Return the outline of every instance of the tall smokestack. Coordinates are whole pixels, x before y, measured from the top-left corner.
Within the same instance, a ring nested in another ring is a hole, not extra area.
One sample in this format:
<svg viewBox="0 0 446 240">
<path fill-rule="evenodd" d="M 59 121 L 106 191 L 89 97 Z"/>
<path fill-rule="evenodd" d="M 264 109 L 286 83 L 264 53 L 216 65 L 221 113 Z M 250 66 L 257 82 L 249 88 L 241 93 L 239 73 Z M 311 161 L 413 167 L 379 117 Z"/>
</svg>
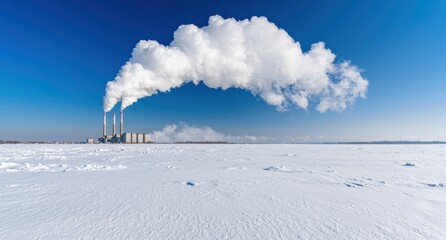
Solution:
<svg viewBox="0 0 446 240">
<path fill-rule="evenodd" d="M 122 138 L 123 130 L 123 112 L 121 109 L 120 116 L 120 134 Z"/>
<path fill-rule="evenodd" d="M 116 134 L 116 115 L 117 114 L 113 113 L 113 136 L 117 135 Z"/>
<path fill-rule="evenodd" d="M 104 112 L 103 115 L 103 136 L 106 137 L 107 136 L 106 133 L 106 112 Z"/>
</svg>

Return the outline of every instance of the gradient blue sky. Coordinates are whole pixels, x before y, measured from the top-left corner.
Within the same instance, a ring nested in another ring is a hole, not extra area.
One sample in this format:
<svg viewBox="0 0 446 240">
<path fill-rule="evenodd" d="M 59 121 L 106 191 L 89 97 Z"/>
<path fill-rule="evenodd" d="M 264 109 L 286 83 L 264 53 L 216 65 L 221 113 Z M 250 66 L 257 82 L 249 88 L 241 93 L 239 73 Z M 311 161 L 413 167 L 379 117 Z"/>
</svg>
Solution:
<svg viewBox="0 0 446 240">
<path fill-rule="evenodd" d="M 291 135 L 302 136 L 307 135 L 315 141 L 396 140 L 400 138 L 410 140 L 446 140 L 446 1 L 314 1 L 212 1 L 185 0 L 165 2 L 111 1 L 1 1 L 0 9 L 0 140 L 81 140 L 102 135 L 102 100 L 106 83 L 114 78 L 120 68 L 128 59 L 135 44 L 142 39 L 153 39 L 165 44 L 169 44 L 177 27 L 182 24 L 206 25 L 209 17 L 214 14 L 239 19 L 249 18 L 254 15 L 264 16 L 289 33 L 307 51 L 312 43 L 322 41 L 341 59 L 348 59 L 364 70 L 363 74 L 369 81 L 367 99 L 358 99 L 354 106 L 343 112 L 329 112 L 322 114 L 314 110 L 315 102 L 306 110 L 291 108 L 286 112 L 280 112 L 248 92 L 232 89 L 225 91 L 198 86 L 188 85 L 170 92 L 143 99 L 126 109 L 126 130 L 137 132 L 148 132 L 161 129 L 166 124 L 184 122 L 193 125 L 206 125 L 219 132 L 235 135 L 247 134 L 272 136 Z"/>
</svg>

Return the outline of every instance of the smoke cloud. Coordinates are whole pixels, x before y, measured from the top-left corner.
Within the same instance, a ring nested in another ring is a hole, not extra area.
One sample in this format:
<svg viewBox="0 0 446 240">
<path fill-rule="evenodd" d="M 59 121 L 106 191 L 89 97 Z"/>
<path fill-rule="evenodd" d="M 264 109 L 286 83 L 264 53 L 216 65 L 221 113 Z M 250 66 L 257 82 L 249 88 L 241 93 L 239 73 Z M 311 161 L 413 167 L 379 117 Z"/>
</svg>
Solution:
<svg viewBox="0 0 446 240">
<path fill-rule="evenodd" d="M 331 111 L 341 111 L 353 103 L 357 97 L 365 98 L 368 85 L 368 81 L 361 76 L 361 71 L 348 61 L 335 62 L 335 55 L 322 42 L 314 43 L 309 51 L 303 52 L 299 44 L 284 30 L 279 28 L 264 17 L 254 17 L 240 21 L 231 18 L 225 19 L 218 15 L 210 16 L 208 25 L 200 28 L 192 24 L 180 26 L 174 33 L 174 39 L 168 47 L 153 40 L 142 40 L 136 45 L 128 62 L 122 67 L 114 80 L 107 83 L 104 99 L 104 111 L 108 112 L 121 100 L 121 109 L 126 108 L 141 98 L 148 97 L 161 92 L 167 92 L 189 82 L 196 84 L 202 83 L 211 88 L 237 88 L 250 91 L 254 96 L 259 96 L 268 104 L 274 106 L 280 111 L 294 105 L 300 108 L 307 109 L 310 100 L 318 102 L 316 109 L 320 112 Z"/>
</svg>

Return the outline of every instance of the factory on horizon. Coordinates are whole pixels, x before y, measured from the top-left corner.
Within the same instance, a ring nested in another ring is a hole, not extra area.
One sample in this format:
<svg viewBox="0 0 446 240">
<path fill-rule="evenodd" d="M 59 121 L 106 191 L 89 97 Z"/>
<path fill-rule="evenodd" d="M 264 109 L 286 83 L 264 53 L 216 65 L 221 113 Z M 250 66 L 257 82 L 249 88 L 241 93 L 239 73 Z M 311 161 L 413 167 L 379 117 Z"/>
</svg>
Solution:
<svg viewBox="0 0 446 240">
<path fill-rule="evenodd" d="M 116 115 L 117 114 L 113 113 L 113 122 L 112 135 L 107 135 L 106 120 L 106 112 L 103 113 L 103 136 L 98 138 L 99 143 L 127 143 L 125 144 L 132 143 L 151 143 L 149 134 L 135 133 L 124 133 L 123 120 L 123 112 L 121 109 L 120 116 L 120 130 L 119 135 L 116 131 Z"/>
</svg>

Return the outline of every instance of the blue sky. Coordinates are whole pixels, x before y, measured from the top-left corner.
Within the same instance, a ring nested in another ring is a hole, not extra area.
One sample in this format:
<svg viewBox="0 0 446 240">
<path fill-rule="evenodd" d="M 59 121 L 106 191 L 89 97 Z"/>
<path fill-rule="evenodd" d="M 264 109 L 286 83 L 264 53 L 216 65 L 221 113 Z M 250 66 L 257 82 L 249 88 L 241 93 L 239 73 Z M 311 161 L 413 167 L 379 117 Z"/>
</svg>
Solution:
<svg viewBox="0 0 446 240">
<path fill-rule="evenodd" d="M 16 140 L 81 140 L 102 135 L 102 99 L 107 81 L 113 80 L 120 68 L 129 58 L 134 45 L 141 39 L 152 39 L 167 45 L 172 41 L 174 32 L 179 25 L 192 23 L 198 26 L 205 26 L 210 15 L 219 14 L 226 18 L 244 19 L 253 16 L 264 16 L 289 33 L 307 52 L 312 43 L 322 41 L 337 55 L 337 59 L 347 59 L 364 70 L 363 76 L 370 81 L 366 99 L 358 99 L 354 105 L 342 112 L 328 112 L 321 114 L 314 109 L 317 103 L 313 101 L 307 111 L 293 107 L 285 112 L 280 112 L 249 92 L 233 89 L 224 91 L 190 84 L 172 91 L 140 100 L 125 110 L 126 130 L 137 132 L 149 132 L 160 129 L 167 124 L 183 122 L 191 125 L 208 126 L 219 132 L 233 135 L 300 136 L 309 135 L 311 140 L 331 141 L 419 139 L 426 140 L 446 140 L 446 45 L 446 3 L 442 1 L 261 1 L 180 1 L 167 3 L 127 1 L 115 2 L 69 1 L 1 1 L 0 6 L 0 139 Z"/>
</svg>

